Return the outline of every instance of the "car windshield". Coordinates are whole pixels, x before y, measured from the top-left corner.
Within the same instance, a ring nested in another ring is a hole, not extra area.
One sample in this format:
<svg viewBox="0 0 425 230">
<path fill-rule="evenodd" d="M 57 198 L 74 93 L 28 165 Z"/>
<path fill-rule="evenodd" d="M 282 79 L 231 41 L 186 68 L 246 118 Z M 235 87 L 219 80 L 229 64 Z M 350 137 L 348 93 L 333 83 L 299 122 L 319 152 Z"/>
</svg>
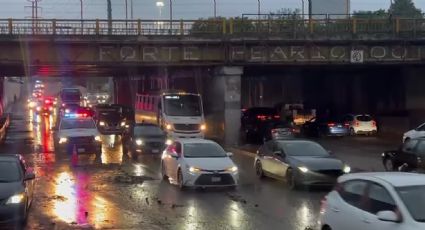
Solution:
<svg viewBox="0 0 425 230">
<path fill-rule="evenodd" d="M 64 119 L 61 124 L 60 129 L 95 129 L 96 127 L 94 121 L 90 119 Z"/>
<path fill-rule="evenodd" d="M 165 113 L 169 116 L 200 116 L 202 111 L 200 99 L 201 98 L 197 95 L 167 95 L 165 96 L 164 97 Z"/>
<path fill-rule="evenodd" d="M 164 133 L 159 127 L 155 126 L 151 125 L 153 126 L 138 126 L 134 127 L 134 135 L 137 136 L 155 136 L 164 135 Z"/>
<path fill-rule="evenodd" d="M 419 186 L 415 186 L 397 187 L 395 188 L 406 207 L 411 215 L 413 219 L 419 222 L 425 222 L 425 185 L 417 185 Z"/>
<path fill-rule="evenodd" d="M 204 158 L 223 157 L 227 157 L 226 153 L 223 148 L 219 145 L 215 143 L 186 143 L 188 144 L 184 144 L 184 156 L 187 158 Z"/>
<path fill-rule="evenodd" d="M 21 178 L 21 172 L 17 163 L 12 161 L 0 161 L 0 183 L 4 183 L 13 182 L 19 181 Z"/>
<path fill-rule="evenodd" d="M 357 116 L 357 120 L 360 121 L 364 122 L 368 122 L 372 120 L 371 116 L 367 115 L 359 115 L 361 116 Z"/>
<path fill-rule="evenodd" d="M 320 157 L 324 157 L 329 156 L 328 152 L 320 145 L 314 142 L 308 141 L 280 141 L 279 140 L 278 145 L 287 155 L 294 156 L 305 156 Z"/>
<path fill-rule="evenodd" d="M 119 112 L 119 108 L 116 108 L 112 107 L 110 108 L 106 108 L 98 109 L 98 115 L 99 119 L 116 120 L 120 119 L 121 117 L 121 113 Z"/>
</svg>

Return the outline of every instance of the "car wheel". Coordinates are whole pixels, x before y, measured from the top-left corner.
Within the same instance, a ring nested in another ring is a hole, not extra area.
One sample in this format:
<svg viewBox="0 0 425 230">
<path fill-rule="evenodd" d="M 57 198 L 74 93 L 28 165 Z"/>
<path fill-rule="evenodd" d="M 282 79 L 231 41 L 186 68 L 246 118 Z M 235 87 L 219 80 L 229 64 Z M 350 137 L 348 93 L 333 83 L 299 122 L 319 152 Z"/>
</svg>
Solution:
<svg viewBox="0 0 425 230">
<path fill-rule="evenodd" d="M 161 166 L 161 175 L 163 180 L 168 180 L 168 177 L 166 173 L 166 169 L 164 164 L 162 161 Z"/>
<path fill-rule="evenodd" d="M 179 169 L 177 174 L 178 176 L 177 175 L 178 179 L 177 177 L 178 183 L 178 185 L 181 190 L 184 190 L 185 189 L 184 180 L 181 170 L 182 169 Z"/>
<path fill-rule="evenodd" d="M 351 136 L 355 136 L 356 134 L 354 128 L 350 128 L 350 134 Z"/>
<path fill-rule="evenodd" d="M 326 225 L 322 227 L 322 230 L 332 230 L 332 228 L 330 226 Z"/>
<path fill-rule="evenodd" d="M 255 169 L 256 167 L 256 173 L 257 177 L 261 179 L 262 178 L 264 178 L 264 175 L 261 163 L 258 159 L 258 161 L 256 163 Z"/>
<path fill-rule="evenodd" d="M 28 205 L 27 203 L 23 211 L 22 215 L 22 219 L 20 221 L 19 226 L 22 230 L 23 229 L 26 227 L 28 219 Z M 28 201 L 29 200 L 25 201 L 28 202 Z"/>
<path fill-rule="evenodd" d="M 292 169 L 288 169 L 287 173 L 286 174 L 286 180 L 288 185 L 291 190 L 296 190 L 298 187 L 297 180 L 296 182 L 296 177 Z"/>
<path fill-rule="evenodd" d="M 385 158 L 384 164 L 385 170 L 388 171 L 393 171 L 395 170 L 393 162 L 391 159 L 387 158 L 386 160 Z"/>
</svg>

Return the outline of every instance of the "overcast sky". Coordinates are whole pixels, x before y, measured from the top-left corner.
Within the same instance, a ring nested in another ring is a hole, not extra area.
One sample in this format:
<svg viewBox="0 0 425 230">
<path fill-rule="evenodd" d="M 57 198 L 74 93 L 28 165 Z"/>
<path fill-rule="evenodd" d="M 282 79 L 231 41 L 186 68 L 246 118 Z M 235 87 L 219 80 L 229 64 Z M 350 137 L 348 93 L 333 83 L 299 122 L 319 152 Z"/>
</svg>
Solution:
<svg viewBox="0 0 425 230">
<path fill-rule="evenodd" d="M 204 16 L 204 18 L 213 16 L 213 0 L 173 0 L 173 14 L 175 19 L 196 19 Z M 80 19 L 80 0 L 41 0 L 39 4 L 42 9 L 41 17 L 45 18 Z M 240 16 L 245 13 L 257 13 L 257 0 L 216 0 L 217 4 L 217 12 L 218 16 Z M 0 18 L 23 18 L 31 16 L 31 9 L 24 6 L 31 6 L 30 0 L 0 0 L 2 4 L 0 8 Z M 129 5 L 128 16 L 130 19 L 130 2 L 133 1 L 134 18 L 149 19 L 159 19 L 159 10 L 156 6 L 156 0 L 131 0 L 127 0 Z M 106 7 L 106 0 L 83 0 L 84 8 L 84 18 L 93 19 L 97 18 L 102 19 L 107 18 Z M 302 0 L 261 0 L 261 13 L 267 13 L 282 8 L 297 8 L 301 9 L 301 5 Z M 381 8 L 388 9 L 391 0 L 351 0 L 351 10 L 376 10 Z M 113 18 L 118 19 L 125 19 L 125 0 L 112 0 L 113 6 Z M 162 18 L 169 18 L 169 0 L 163 0 L 165 5 L 162 10 Z M 414 0 L 416 6 L 425 12 L 425 0 Z M 305 8 L 307 11 L 307 3 Z"/>
</svg>

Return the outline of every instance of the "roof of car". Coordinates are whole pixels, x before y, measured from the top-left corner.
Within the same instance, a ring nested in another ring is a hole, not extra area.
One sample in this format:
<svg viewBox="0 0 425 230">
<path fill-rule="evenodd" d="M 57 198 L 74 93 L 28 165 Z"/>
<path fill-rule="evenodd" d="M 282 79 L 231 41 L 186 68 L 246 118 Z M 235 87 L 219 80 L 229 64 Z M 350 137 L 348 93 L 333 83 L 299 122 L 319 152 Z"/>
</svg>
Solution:
<svg viewBox="0 0 425 230">
<path fill-rule="evenodd" d="M 19 159 L 20 157 L 20 155 L 16 154 L 0 154 L 0 161 L 15 161 Z"/>
<path fill-rule="evenodd" d="M 346 180 L 355 179 L 363 179 L 367 180 L 372 178 L 387 182 L 388 183 L 395 187 L 413 186 L 418 185 L 425 185 L 425 176 L 421 174 L 414 173 L 400 172 L 368 172 L 366 173 L 357 173 L 347 174 L 341 177 L 341 180 L 346 181 Z"/>
<path fill-rule="evenodd" d="M 198 138 L 183 138 L 175 140 L 178 141 L 182 143 L 182 144 L 195 143 L 212 143 L 216 144 L 217 143 L 211 140 L 204 139 Z"/>
</svg>

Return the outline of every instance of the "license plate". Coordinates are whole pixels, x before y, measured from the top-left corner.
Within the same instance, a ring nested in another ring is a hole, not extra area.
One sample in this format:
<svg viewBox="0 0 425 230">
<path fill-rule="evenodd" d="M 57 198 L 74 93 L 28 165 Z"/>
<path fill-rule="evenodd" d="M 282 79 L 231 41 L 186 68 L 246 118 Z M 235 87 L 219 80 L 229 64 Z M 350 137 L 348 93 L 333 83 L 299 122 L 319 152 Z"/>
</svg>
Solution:
<svg viewBox="0 0 425 230">
<path fill-rule="evenodd" d="M 341 126 L 343 125 L 338 125 L 339 128 L 343 127 Z"/>
<path fill-rule="evenodd" d="M 213 182 L 220 182 L 221 181 L 221 177 L 212 177 L 211 180 Z"/>
<path fill-rule="evenodd" d="M 159 150 L 158 149 L 154 149 L 153 148 L 152 153 L 159 153 Z"/>
<path fill-rule="evenodd" d="M 85 149 L 83 148 L 79 148 L 77 149 L 78 153 L 86 152 L 85 151 Z"/>
</svg>

